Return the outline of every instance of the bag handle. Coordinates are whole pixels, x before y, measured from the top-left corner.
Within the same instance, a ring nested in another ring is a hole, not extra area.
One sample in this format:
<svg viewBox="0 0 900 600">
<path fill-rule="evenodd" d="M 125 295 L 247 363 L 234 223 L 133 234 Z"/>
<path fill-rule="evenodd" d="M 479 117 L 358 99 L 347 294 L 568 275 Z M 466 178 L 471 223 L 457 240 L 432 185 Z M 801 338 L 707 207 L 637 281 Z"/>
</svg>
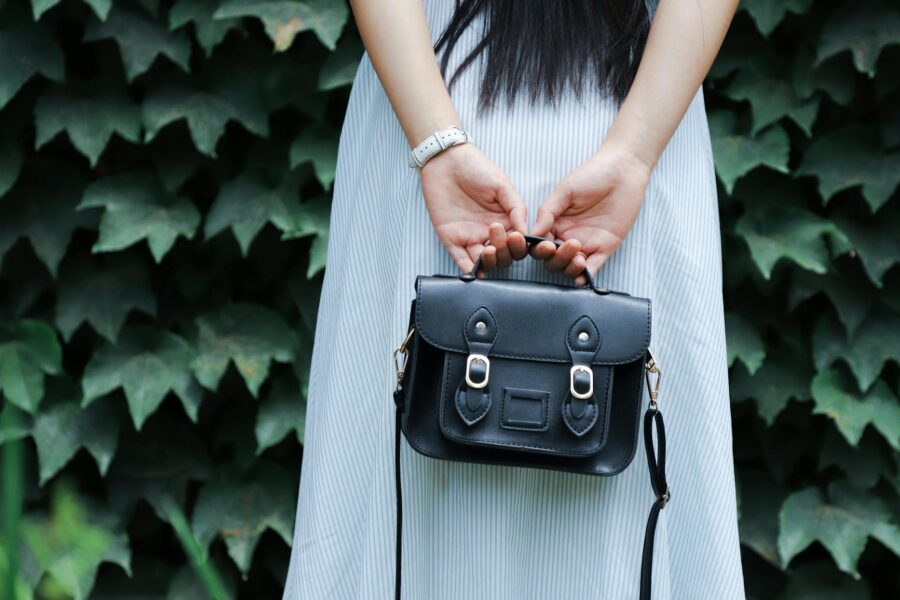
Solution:
<svg viewBox="0 0 900 600">
<path fill-rule="evenodd" d="M 598 294 L 604 295 L 609 293 L 608 289 L 596 287 L 595 278 L 586 265 L 582 273 L 588 281 L 585 287 L 588 287 Z M 558 249 L 562 244 L 560 241 L 538 236 L 530 235 L 524 235 L 527 247 L 530 248 L 544 241 L 548 241 L 554 244 Z M 482 256 L 479 256 L 475 262 L 473 267 L 469 272 L 460 274 L 459 277 L 464 281 L 471 281 L 477 279 L 476 274 L 482 265 Z"/>
</svg>

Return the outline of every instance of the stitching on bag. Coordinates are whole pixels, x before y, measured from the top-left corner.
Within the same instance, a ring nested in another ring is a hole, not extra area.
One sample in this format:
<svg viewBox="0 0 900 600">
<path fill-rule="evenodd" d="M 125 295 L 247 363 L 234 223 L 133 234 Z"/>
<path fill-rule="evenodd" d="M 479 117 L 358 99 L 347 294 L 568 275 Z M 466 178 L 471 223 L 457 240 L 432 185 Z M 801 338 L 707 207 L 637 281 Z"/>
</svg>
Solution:
<svg viewBox="0 0 900 600">
<path fill-rule="evenodd" d="M 507 399 L 513 397 L 508 388 L 504 388 L 500 416 L 501 428 L 506 423 L 506 428 L 513 429 L 540 431 L 544 431 L 549 429 L 549 416 L 550 392 L 534 392 L 543 395 L 541 400 L 543 407 L 543 417 L 544 423 L 540 425 L 530 425 L 526 422 L 523 424 L 516 424 L 506 421 L 505 415 L 505 410 L 507 403 Z"/>
<path fill-rule="evenodd" d="M 600 347 L 602 342 L 600 331 L 595 322 L 589 315 L 583 315 L 574 321 L 567 331 L 566 338 L 566 343 L 567 347 L 571 353 L 580 352 L 590 352 L 590 349 L 573 349 L 570 343 L 570 337 L 573 329 L 582 318 L 586 318 L 592 325 L 597 333 L 598 337 L 597 344 L 593 351 L 592 356 L 596 354 Z"/>
<path fill-rule="evenodd" d="M 416 288 L 417 293 L 415 314 L 417 331 L 430 345 L 449 352 L 464 353 L 468 350 L 438 343 L 428 334 L 422 326 L 421 316 L 422 276 L 418 276 Z M 646 334 L 640 351 L 625 359 L 615 361 L 611 360 L 605 361 L 592 361 L 592 365 L 623 365 L 633 362 L 646 354 L 651 337 L 651 302 L 648 298 L 647 306 Z M 552 357 L 522 354 L 492 352 L 492 356 L 503 358 L 539 360 L 546 362 L 565 363 L 570 361 Z"/>
<path fill-rule="evenodd" d="M 441 428 L 446 436 L 461 443 L 473 444 L 472 440 L 454 434 L 448 429 L 446 419 L 448 410 L 447 387 L 448 376 L 453 362 L 454 354 L 447 354 L 446 367 L 442 377 L 441 420 Z M 594 447 L 583 452 L 573 453 L 562 451 L 556 447 L 526 444 L 500 441 L 480 442 L 479 445 L 508 446 L 506 447 L 525 448 L 539 450 L 551 450 L 565 454 L 575 456 L 590 455 L 595 453 L 603 447 L 605 440 L 601 438 L 600 442 Z"/>
<path fill-rule="evenodd" d="M 472 341 L 469 338 L 467 328 L 466 326 L 473 315 L 483 308 L 488 312 L 495 328 L 494 335 L 489 342 L 485 341 L 476 340 L 476 343 L 488 344 L 492 347 L 495 342 L 499 334 L 499 326 L 493 312 L 486 306 L 482 305 L 476 309 L 466 318 L 466 322 L 464 323 L 463 332 L 467 345 L 471 345 Z"/>
</svg>

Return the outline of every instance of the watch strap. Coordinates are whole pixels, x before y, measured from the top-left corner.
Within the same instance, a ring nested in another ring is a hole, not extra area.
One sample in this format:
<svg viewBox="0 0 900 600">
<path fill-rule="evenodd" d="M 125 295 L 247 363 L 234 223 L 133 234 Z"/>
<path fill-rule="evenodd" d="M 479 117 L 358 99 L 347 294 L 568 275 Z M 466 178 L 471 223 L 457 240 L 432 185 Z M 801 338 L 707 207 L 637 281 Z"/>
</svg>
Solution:
<svg viewBox="0 0 900 600">
<path fill-rule="evenodd" d="M 435 132 L 410 151 L 409 160 L 409 166 L 413 168 L 421 168 L 431 158 L 449 147 L 465 143 L 472 142 L 471 136 L 464 128 L 455 125 Z"/>
</svg>

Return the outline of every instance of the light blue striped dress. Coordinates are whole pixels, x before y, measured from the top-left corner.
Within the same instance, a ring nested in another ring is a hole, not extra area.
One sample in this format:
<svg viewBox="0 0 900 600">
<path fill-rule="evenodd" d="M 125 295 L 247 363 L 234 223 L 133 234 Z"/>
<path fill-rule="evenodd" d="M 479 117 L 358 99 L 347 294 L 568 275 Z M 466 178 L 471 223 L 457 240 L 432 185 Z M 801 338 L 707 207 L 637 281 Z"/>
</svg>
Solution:
<svg viewBox="0 0 900 600">
<path fill-rule="evenodd" d="M 405 334 L 415 275 L 459 272 L 433 231 L 424 203 L 418 173 L 407 166 L 408 145 L 368 57 L 364 54 L 354 82 L 340 140 L 327 261 L 311 367 L 306 432 L 291 558 L 284 600 L 384 599 L 393 597 L 395 509 L 393 478 L 393 373 L 391 354 Z M 661 514 L 655 546 L 653 598 L 729 600 L 744 598 L 738 537 L 722 297 L 721 252 L 714 169 L 702 92 L 698 92 L 653 172 L 642 211 L 625 242 L 599 274 L 599 285 L 653 299 L 654 313 L 651 347 L 665 374 L 660 402 L 668 430 L 668 473 L 673 499 Z M 630 599 L 638 596 L 641 552 L 646 516 L 654 499 L 642 447 L 625 473 L 605 478 L 527 469 L 442 462 L 416 454 L 404 440 L 401 454 L 404 492 L 403 597 L 420 600 Z M 478 146 L 506 171 L 528 206 L 530 224 L 541 202 L 561 178 L 597 149 L 616 113 L 610 103 L 599 97 L 569 98 L 557 109 L 528 106 L 524 98 L 516 106 L 480 114 L 476 109 L 480 67 L 474 67 L 451 90 L 454 103 Z M 528 258 L 496 276 L 565 282 Z M 453 0 L 424 1 L 434 40 L 453 11 Z M 469 28 L 455 51 L 451 66 L 477 41 L 478 26 Z"/>
</svg>

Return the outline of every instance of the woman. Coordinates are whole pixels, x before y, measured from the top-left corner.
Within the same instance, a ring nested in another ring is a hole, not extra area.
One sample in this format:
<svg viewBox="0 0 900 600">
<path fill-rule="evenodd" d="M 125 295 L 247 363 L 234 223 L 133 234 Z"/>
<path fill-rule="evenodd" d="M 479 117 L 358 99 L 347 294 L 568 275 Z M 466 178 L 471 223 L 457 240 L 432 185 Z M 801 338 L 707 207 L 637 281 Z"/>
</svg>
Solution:
<svg viewBox="0 0 900 600">
<path fill-rule="evenodd" d="M 737 528 L 721 285 L 721 261 L 715 178 L 701 84 L 731 20 L 737 0 L 662 0 L 656 10 L 642 3 L 564 0 L 357 0 L 351 3 L 366 50 L 355 79 L 340 141 L 327 262 L 311 369 L 306 441 L 286 599 L 387 598 L 393 594 L 395 506 L 392 457 L 393 423 L 391 351 L 404 336 L 415 275 L 467 271 L 480 254 L 486 270 L 508 266 L 501 276 L 562 282 L 587 268 L 598 271 L 598 285 L 654 300 L 653 350 L 667 377 L 661 402 L 669 431 L 668 473 L 674 498 L 659 520 L 654 558 L 654 598 L 729 599 L 744 598 Z M 420 456 L 404 443 L 401 455 L 404 478 L 403 597 L 419 599 L 637 599 L 645 511 L 652 499 L 643 452 L 621 476 L 600 478 L 547 471 L 444 462 Z M 453 125 L 465 127 L 473 140 L 439 151 L 418 170 L 407 167 L 409 152 L 432 134 Z M 549 241 L 536 246 L 527 261 L 523 232 L 564 240 L 558 249 Z"/>
</svg>

